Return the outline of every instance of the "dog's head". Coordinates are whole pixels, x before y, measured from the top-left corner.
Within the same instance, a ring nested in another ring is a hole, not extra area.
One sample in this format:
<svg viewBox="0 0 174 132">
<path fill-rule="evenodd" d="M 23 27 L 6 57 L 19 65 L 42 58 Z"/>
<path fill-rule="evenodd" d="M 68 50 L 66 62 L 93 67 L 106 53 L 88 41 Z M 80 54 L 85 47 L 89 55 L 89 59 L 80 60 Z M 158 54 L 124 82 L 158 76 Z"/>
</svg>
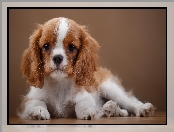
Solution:
<svg viewBox="0 0 174 132">
<path fill-rule="evenodd" d="M 28 76 L 28 81 L 30 85 L 35 87 L 42 88 L 44 84 L 44 76 L 48 75 L 54 78 L 60 76 L 65 77 L 69 77 L 73 78 L 75 83 L 79 86 L 92 86 L 95 82 L 94 75 L 93 73 L 97 70 L 98 64 L 98 56 L 97 51 L 99 47 L 98 43 L 91 37 L 84 26 L 81 26 L 72 20 L 65 18 L 55 18 L 50 20 L 42 25 L 38 25 L 38 27 L 31 36 L 29 43 L 29 48 L 24 51 L 22 60 L 21 65 L 21 70 L 24 76 Z"/>
</svg>

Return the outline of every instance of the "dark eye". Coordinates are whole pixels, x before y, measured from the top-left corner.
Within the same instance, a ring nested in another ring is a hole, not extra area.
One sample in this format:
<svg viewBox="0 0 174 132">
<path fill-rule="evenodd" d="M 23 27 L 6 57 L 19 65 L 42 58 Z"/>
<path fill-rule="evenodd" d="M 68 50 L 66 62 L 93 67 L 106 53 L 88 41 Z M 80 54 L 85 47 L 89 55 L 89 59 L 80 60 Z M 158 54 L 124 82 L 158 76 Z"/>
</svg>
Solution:
<svg viewBox="0 0 174 132">
<path fill-rule="evenodd" d="M 68 47 L 70 52 L 74 52 L 76 48 L 73 44 L 69 44 L 69 46 Z"/>
<path fill-rule="evenodd" d="M 50 45 L 51 44 L 48 43 L 44 44 L 43 48 L 46 52 L 47 51 L 50 49 Z"/>
</svg>

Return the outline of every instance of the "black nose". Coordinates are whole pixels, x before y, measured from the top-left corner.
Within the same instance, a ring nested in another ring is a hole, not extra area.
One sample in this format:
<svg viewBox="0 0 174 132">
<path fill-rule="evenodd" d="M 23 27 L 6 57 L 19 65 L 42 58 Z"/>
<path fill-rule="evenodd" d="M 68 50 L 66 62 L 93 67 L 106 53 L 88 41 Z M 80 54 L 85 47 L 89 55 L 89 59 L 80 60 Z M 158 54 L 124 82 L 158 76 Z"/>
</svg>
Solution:
<svg viewBox="0 0 174 132">
<path fill-rule="evenodd" d="M 55 55 L 53 58 L 54 63 L 57 64 L 61 64 L 61 63 L 63 60 L 63 56 L 61 55 Z"/>
</svg>

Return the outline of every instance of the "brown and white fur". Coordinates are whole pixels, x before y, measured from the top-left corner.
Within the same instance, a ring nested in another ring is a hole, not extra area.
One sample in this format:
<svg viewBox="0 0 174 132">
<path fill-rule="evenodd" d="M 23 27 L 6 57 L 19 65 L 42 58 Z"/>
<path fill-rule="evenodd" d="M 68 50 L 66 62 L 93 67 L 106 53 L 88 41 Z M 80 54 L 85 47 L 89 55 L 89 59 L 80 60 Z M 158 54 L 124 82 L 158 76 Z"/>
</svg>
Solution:
<svg viewBox="0 0 174 132">
<path fill-rule="evenodd" d="M 17 115 L 23 119 L 47 119 L 63 117 L 65 118 L 72 117 L 76 117 L 79 119 L 85 119 L 98 118 L 104 116 L 127 116 L 131 113 L 137 116 L 152 116 L 155 109 L 151 103 L 143 103 L 133 96 L 127 93 L 121 85 L 118 78 L 112 75 L 108 69 L 100 67 L 98 53 L 99 45 L 95 39 L 91 37 L 86 28 L 67 18 L 59 17 L 61 18 L 54 18 L 50 20 L 42 25 L 39 25 L 30 38 L 29 47 L 24 52 L 21 64 L 21 70 L 24 76 L 28 77 L 28 82 L 30 86 L 30 90 L 26 96 L 24 96 L 21 106 L 22 111 Z"/>
</svg>

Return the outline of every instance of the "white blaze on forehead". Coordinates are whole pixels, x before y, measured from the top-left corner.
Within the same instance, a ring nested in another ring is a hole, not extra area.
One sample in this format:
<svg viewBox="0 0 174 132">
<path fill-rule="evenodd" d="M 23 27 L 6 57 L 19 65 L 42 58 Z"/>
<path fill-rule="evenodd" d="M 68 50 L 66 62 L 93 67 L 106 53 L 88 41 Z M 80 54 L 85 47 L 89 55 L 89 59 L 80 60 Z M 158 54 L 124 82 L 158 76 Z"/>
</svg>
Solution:
<svg viewBox="0 0 174 132">
<path fill-rule="evenodd" d="M 55 55 L 60 55 L 64 58 L 63 59 L 60 65 L 59 64 L 59 68 L 62 68 L 66 66 L 68 62 L 67 58 L 63 44 L 63 41 L 66 36 L 68 32 L 69 27 L 68 26 L 68 19 L 66 18 L 60 17 L 62 18 L 58 18 L 58 22 L 59 21 L 57 25 L 57 28 L 55 28 L 55 32 L 57 35 L 57 42 L 56 40 L 55 46 L 52 53 L 52 57 L 57 56 Z M 55 64 L 53 59 L 51 59 L 50 65 L 52 69 L 56 69 L 57 68 L 56 64 Z M 57 74 L 56 72 L 55 74 Z"/>
<path fill-rule="evenodd" d="M 65 51 L 63 45 L 63 41 L 67 34 L 69 28 L 68 27 L 68 19 L 66 18 L 60 17 L 62 18 L 58 18 L 59 21 L 57 25 L 57 34 L 56 32 L 57 36 L 57 40 L 55 46 L 55 48 L 53 50 L 53 57 L 55 55 L 62 54 L 60 55 L 65 56 Z"/>
<path fill-rule="evenodd" d="M 62 46 L 63 46 L 63 41 L 67 34 L 68 30 L 68 22 L 67 18 L 59 18 L 59 22 L 58 29 L 57 34 L 58 32 L 57 36 L 58 34 L 57 38 L 57 42 L 56 46 L 59 46 L 57 47 Z"/>
<path fill-rule="evenodd" d="M 59 54 L 63 56 L 65 62 L 66 56 L 65 51 L 63 45 L 63 41 L 67 34 L 69 28 L 68 25 L 68 19 L 66 18 L 60 17 L 62 18 L 58 18 L 59 21 L 57 25 L 57 34 L 56 32 L 57 36 L 57 40 L 55 46 L 55 48 L 53 50 L 53 56 L 58 55 L 59 55 Z"/>
</svg>

